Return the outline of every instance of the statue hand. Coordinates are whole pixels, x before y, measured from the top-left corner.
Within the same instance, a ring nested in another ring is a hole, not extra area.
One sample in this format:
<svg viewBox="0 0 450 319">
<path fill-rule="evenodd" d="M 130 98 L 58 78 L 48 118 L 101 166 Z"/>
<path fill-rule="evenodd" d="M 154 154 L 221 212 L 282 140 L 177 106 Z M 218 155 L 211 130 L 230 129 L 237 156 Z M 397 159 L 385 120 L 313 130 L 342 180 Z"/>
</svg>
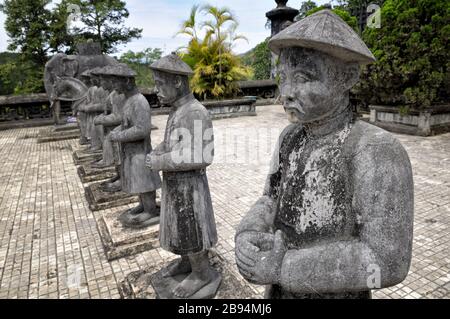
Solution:
<svg viewBox="0 0 450 319">
<path fill-rule="evenodd" d="M 275 234 L 261 233 L 252 232 L 240 234 L 237 238 L 236 243 L 236 261 L 239 271 L 249 282 L 262 285 L 267 284 L 276 284 L 280 282 L 282 262 L 287 249 L 282 231 L 278 230 Z"/>
</svg>

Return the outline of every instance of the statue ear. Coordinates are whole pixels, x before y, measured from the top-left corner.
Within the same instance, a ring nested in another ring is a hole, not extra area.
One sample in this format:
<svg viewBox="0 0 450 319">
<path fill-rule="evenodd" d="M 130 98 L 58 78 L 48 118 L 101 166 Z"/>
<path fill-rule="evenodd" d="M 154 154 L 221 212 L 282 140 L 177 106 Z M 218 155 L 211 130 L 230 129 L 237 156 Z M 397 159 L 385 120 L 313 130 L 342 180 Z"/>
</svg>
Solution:
<svg viewBox="0 0 450 319">
<path fill-rule="evenodd" d="M 182 80 L 181 76 L 177 75 L 175 78 L 175 88 L 179 89 L 180 87 L 181 89 L 182 84 Z"/>
<path fill-rule="evenodd" d="M 345 74 L 344 81 L 344 89 L 349 90 L 358 83 L 359 79 L 359 75 L 360 71 L 359 66 L 357 63 L 354 63 L 346 65 L 344 73 Z"/>
</svg>

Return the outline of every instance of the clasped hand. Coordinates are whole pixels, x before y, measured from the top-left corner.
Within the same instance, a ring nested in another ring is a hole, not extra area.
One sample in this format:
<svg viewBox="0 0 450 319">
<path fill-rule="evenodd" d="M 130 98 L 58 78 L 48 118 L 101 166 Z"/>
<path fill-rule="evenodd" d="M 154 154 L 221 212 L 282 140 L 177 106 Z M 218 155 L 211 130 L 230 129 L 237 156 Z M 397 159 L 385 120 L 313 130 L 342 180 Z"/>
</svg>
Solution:
<svg viewBox="0 0 450 319">
<path fill-rule="evenodd" d="M 279 230 L 274 234 L 249 231 L 239 234 L 236 240 L 236 246 L 235 250 L 236 256 L 236 262 L 240 272 L 249 282 L 262 285 L 267 284 L 278 284 L 280 281 L 282 264 L 287 248 L 285 242 L 283 233 Z"/>
</svg>

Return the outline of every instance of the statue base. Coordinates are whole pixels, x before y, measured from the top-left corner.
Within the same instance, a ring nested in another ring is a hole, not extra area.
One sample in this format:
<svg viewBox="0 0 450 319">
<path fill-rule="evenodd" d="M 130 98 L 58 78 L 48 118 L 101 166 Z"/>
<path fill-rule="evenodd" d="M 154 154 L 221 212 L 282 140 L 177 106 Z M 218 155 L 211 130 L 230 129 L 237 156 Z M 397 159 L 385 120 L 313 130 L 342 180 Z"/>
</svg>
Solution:
<svg viewBox="0 0 450 319">
<path fill-rule="evenodd" d="M 157 299 L 185 299 L 183 298 L 179 298 L 173 294 L 173 290 L 190 274 L 179 275 L 172 277 L 164 278 L 162 275 L 162 271 L 160 270 L 150 276 L 150 282 L 155 292 Z M 203 287 L 187 299 L 213 299 L 216 295 L 222 281 L 222 274 L 215 270 L 214 275 L 214 279 L 208 284 Z"/>
<path fill-rule="evenodd" d="M 100 151 L 90 152 L 88 147 L 87 149 L 82 149 L 74 151 L 73 155 L 73 159 L 76 166 L 94 162 L 102 159 L 103 154 L 101 150 Z"/>
<path fill-rule="evenodd" d="M 100 186 L 103 183 L 96 183 L 85 187 L 85 195 L 87 200 L 89 204 L 89 208 L 93 211 L 97 211 L 126 205 L 139 202 L 139 197 L 136 195 L 132 195 L 122 192 L 117 192 L 111 193 L 103 191 Z"/>
<path fill-rule="evenodd" d="M 63 132 L 73 130 L 79 130 L 79 128 L 78 123 L 67 123 L 65 124 L 56 126 L 51 129 L 52 132 Z"/>
<path fill-rule="evenodd" d="M 169 264 L 165 261 L 146 269 L 134 272 L 129 274 L 119 286 L 119 291 L 123 299 L 179 299 L 173 296 L 172 291 L 175 286 L 184 279 L 187 275 L 176 276 L 175 278 L 161 278 L 160 270 Z M 247 283 L 236 274 L 231 271 L 224 260 L 214 251 L 209 251 L 210 263 L 217 273 L 215 280 L 201 289 L 188 299 L 244 299 L 255 298 L 257 294 Z"/>
<path fill-rule="evenodd" d="M 43 129 L 39 131 L 38 137 L 37 139 L 37 143 L 42 143 L 58 141 L 73 139 L 76 139 L 80 137 L 80 130 L 78 129 L 69 129 L 58 131 L 53 131 L 57 128 L 46 128 L 48 129 Z"/>
<path fill-rule="evenodd" d="M 124 228 L 118 218 L 124 211 L 120 211 L 116 212 L 104 214 L 98 221 L 98 228 L 108 261 L 110 261 L 140 253 L 149 250 L 159 247 L 159 222 L 155 225 L 140 229 Z"/>
<path fill-rule="evenodd" d="M 90 165 L 93 163 L 88 163 L 86 164 L 82 164 L 82 165 L 78 167 L 77 171 L 80 178 L 83 183 L 86 183 L 98 181 L 109 179 L 115 176 L 116 174 L 116 170 L 114 166 L 111 166 L 103 168 L 94 168 Z"/>
</svg>

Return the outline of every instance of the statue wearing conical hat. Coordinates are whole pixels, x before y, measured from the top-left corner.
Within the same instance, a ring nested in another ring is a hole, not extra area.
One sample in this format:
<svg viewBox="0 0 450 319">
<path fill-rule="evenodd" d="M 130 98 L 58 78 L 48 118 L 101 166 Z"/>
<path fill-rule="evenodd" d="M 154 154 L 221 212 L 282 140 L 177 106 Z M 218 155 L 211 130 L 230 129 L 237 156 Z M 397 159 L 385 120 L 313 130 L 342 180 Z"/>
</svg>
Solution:
<svg viewBox="0 0 450 319">
<path fill-rule="evenodd" d="M 90 141 L 91 146 L 89 151 L 93 152 L 101 150 L 104 137 L 103 127 L 94 123 L 95 117 L 105 112 L 105 108 L 107 105 L 107 100 L 109 92 L 101 86 L 101 76 L 95 73 L 94 71 L 100 68 L 95 68 L 86 72 L 85 75 L 90 77 L 91 85 L 92 85 L 88 90 L 86 102 L 79 107 L 79 111 L 86 113 L 86 134 Z"/>
<path fill-rule="evenodd" d="M 152 283 L 160 298 L 213 298 L 221 282 L 221 275 L 209 265 L 208 250 L 217 243 L 217 233 L 206 169 L 213 161 L 214 143 L 211 117 L 206 109 L 191 93 L 188 76 L 193 74 L 192 69 L 175 54 L 171 54 L 162 58 L 151 65 L 155 80 L 158 97 L 161 103 L 172 107 L 167 123 L 163 142 L 147 157 L 147 166 L 152 169 L 162 171 L 163 177 L 161 207 L 160 236 L 160 244 L 163 249 L 181 256 L 160 271 Z"/>
<path fill-rule="evenodd" d="M 122 64 L 106 68 L 99 72 L 104 76 L 118 78 L 114 88 L 117 94 L 126 96 L 123 105 L 123 110 L 117 110 L 115 115 L 119 115 L 121 122 L 120 128 L 112 130 L 109 135 L 109 138 L 112 143 L 119 143 L 120 147 L 120 172 L 121 190 L 126 193 L 139 196 L 140 204 L 135 208 L 125 211 L 120 215 L 119 220 L 124 227 L 133 228 L 142 228 L 158 224 L 160 212 L 156 204 L 156 192 L 161 186 L 161 181 L 158 172 L 145 167 L 145 161 L 146 155 L 152 151 L 151 138 L 151 113 L 150 106 L 147 100 L 139 91 L 135 82 L 136 73 L 127 66 Z M 122 107 L 120 104 L 115 106 Z"/>
<path fill-rule="evenodd" d="M 356 120 L 349 105 L 349 91 L 358 81 L 359 65 L 373 62 L 375 58 L 357 34 L 342 20 L 330 10 L 322 10 L 290 26 L 272 38 L 269 43 L 270 49 L 280 56 L 280 89 L 284 108 L 292 124 L 284 129 L 275 150 L 263 195 L 254 205 L 240 223 L 235 238 L 236 261 L 240 273 L 250 282 L 266 286 L 266 298 L 371 298 L 371 289 L 393 286 L 404 280 L 410 267 L 413 232 L 413 182 L 411 166 L 407 153 L 398 140 L 389 133 L 365 122 Z"/>
</svg>

